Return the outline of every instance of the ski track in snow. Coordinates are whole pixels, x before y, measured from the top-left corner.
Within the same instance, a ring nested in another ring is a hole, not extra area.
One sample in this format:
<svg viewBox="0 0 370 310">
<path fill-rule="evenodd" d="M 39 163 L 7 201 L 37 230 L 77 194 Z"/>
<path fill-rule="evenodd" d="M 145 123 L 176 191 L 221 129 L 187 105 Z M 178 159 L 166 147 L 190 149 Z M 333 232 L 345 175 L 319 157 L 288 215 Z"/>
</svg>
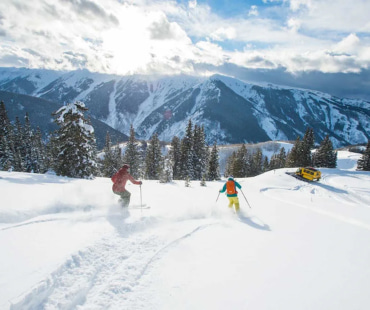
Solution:
<svg viewBox="0 0 370 310">
<path fill-rule="evenodd" d="M 292 206 L 306 209 L 332 218 L 338 220 L 370 230 L 370 225 L 348 217 L 340 215 L 321 208 L 319 209 L 310 207 L 306 202 L 307 200 L 302 199 L 302 203 L 296 203 L 279 198 L 279 195 L 273 194 L 269 194 L 269 192 L 281 190 L 292 191 L 299 191 L 303 192 L 305 191 L 311 194 L 310 200 L 312 201 L 314 195 L 319 195 L 321 190 L 327 191 L 326 192 L 325 196 L 332 198 L 343 203 L 344 201 L 351 206 L 359 206 L 369 208 L 370 202 L 364 198 L 359 193 L 352 189 L 351 191 L 351 195 L 348 194 L 348 189 L 340 189 L 335 182 L 336 176 L 324 175 L 320 182 L 306 182 L 301 180 L 297 180 L 298 184 L 292 188 L 274 187 L 269 187 L 263 188 L 259 191 L 271 198 Z M 360 187 L 359 192 L 366 190 Z M 336 185 L 334 187 L 330 184 Z"/>
<path fill-rule="evenodd" d="M 10 226 L 5 227 L 0 229 L 0 231 L 2 231 L 16 228 L 24 226 L 36 224 L 49 222 L 60 221 L 67 220 L 67 218 L 50 218 L 48 219 L 33 220 L 31 221 L 25 222 L 18 224 Z"/>
<path fill-rule="evenodd" d="M 140 288 L 141 280 L 156 261 L 172 248 L 176 247 L 181 241 L 210 226 L 218 223 L 195 224 L 195 228 L 175 239 L 169 240 L 158 235 L 149 219 L 144 218 L 142 222 L 122 225 L 122 218 L 116 215 L 111 215 L 109 220 L 117 229 L 113 235 L 106 236 L 91 246 L 73 255 L 47 278 L 41 282 L 29 292 L 11 302 L 10 310 L 45 309 L 87 309 L 106 309 L 112 307 L 116 309 L 124 309 L 127 301 L 138 303 L 136 309 L 145 308 L 151 302 L 146 300 L 130 300 L 130 293 Z M 136 238 L 128 238 L 134 233 Z M 14 228 L 22 225 L 15 225 Z M 34 223 L 43 221 L 34 221 Z"/>
</svg>

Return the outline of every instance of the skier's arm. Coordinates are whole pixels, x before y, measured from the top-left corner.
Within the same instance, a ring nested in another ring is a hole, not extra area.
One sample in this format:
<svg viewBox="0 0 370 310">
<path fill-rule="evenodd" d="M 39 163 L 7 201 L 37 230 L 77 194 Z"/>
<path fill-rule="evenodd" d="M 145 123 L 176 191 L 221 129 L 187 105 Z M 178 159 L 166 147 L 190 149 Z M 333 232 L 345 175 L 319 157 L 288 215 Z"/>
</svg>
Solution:
<svg viewBox="0 0 370 310">
<path fill-rule="evenodd" d="M 222 193 L 226 191 L 226 182 L 223 187 L 220 191 L 220 193 Z"/>
<path fill-rule="evenodd" d="M 142 181 L 139 181 L 135 180 L 129 173 L 128 177 L 129 179 L 133 184 L 140 185 L 142 184 Z"/>
<path fill-rule="evenodd" d="M 235 181 L 235 184 L 240 190 L 242 187 L 239 183 Z"/>
</svg>

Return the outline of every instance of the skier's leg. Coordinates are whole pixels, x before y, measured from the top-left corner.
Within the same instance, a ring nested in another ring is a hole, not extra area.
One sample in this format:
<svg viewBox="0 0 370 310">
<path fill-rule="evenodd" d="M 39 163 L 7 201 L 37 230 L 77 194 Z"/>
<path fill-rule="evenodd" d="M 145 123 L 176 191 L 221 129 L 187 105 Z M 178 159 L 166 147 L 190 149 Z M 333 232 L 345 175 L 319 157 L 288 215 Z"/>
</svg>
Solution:
<svg viewBox="0 0 370 310">
<path fill-rule="evenodd" d="M 233 207 L 234 202 L 233 201 L 233 197 L 228 197 L 229 201 L 229 203 L 228 207 L 231 208 Z"/>
<path fill-rule="evenodd" d="M 240 210 L 240 206 L 238 197 L 235 197 L 234 204 L 235 202 L 235 211 L 238 213 Z"/>
<path fill-rule="evenodd" d="M 127 207 L 129 206 L 131 193 L 130 192 L 126 190 L 125 192 L 121 193 L 122 205 L 122 207 Z"/>
</svg>

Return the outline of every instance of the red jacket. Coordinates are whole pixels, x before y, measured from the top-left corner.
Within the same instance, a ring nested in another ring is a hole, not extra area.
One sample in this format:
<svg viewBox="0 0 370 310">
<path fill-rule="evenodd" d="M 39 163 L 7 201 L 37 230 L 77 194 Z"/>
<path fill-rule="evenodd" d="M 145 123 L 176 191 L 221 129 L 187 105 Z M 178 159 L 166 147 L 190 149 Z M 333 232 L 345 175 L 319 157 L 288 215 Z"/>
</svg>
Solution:
<svg viewBox="0 0 370 310">
<path fill-rule="evenodd" d="M 127 168 L 121 168 L 118 172 L 113 175 L 111 179 L 114 184 L 113 183 L 112 190 L 115 192 L 122 192 L 126 191 L 125 186 L 128 180 L 129 180 L 134 184 L 138 185 L 142 184 L 141 181 L 137 181 L 128 173 Z"/>
</svg>

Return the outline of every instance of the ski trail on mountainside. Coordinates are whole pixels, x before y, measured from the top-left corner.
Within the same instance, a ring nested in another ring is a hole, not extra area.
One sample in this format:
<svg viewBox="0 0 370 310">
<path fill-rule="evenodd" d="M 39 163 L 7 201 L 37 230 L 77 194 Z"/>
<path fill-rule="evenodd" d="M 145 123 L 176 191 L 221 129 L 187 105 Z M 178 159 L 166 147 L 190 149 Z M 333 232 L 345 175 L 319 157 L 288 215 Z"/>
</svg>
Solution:
<svg viewBox="0 0 370 310">
<path fill-rule="evenodd" d="M 154 262 L 158 260 L 167 252 L 183 240 L 204 229 L 211 225 L 218 224 L 213 222 L 200 223 L 196 220 L 190 224 L 175 230 L 175 234 L 163 235 L 163 229 L 156 230 L 150 222 L 147 228 L 145 223 L 125 224 L 124 228 L 118 227 L 116 232 L 112 235 L 105 237 L 91 246 L 73 255 L 61 266 L 29 292 L 12 303 L 11 310 L 40 309 L 83 309 L 107 309 L 111 307 L 117 309 L 124 309 L 127 302 L 138 303 L 138 307 L 143 307 L 151 302 L 147 300 L 130 300 L 130 294 L 136 290 L 140 290 L 141 280 L 148 272 Z M 172 223 L 170 228 L 178 223 Z"/>
<path fill-rule="evenodd" d="M 118 119 L 117 114 L 118 116 L 117 109 L 115 98 L 117 87 L 118 80 L 114 81 L 113 91 L 112 92 L 109 96 L 109 101 L 108 108 L 109 112 L 108 116 L 105 122 L 113 128 L 117 128 Z"/>
<path fill-rule="evenodd" d="M 357 220 L 337 213 L 331 212 L 322 208 L 313 208 L 309 206 L 306 202 L 312 200 L 314 195 L 320 196 L 320 191 L 325 191 L 324 197 L 328 197 L 343 202 L 345 201 L 348 205 L 358 206 L 360 199 L 352 199 L 352 195 L 348 195 L 347 189 L 343 189 L 330 185 L 330 177 L 323 177 L 320 183 L 308 183 L 303 181 L 299 181 L 299 184 L 292 188 L 286 187 L 287 188 L 279 187 L 271 187 L 261 188 L 260 192 L 268 196 L 273 199 L 281 202 L 285 204 L 306 209 L 347 223 L 370 230 L 370 226 L 366 223 Z M 299 191 L 309 193 L 311 197 L 307 200 L 302 198 L 302 203 L 298 203 L 287 200 L 283 198 L 279 198 L 279 195 L 270 193 L 274 191 Z M 368 204 L 362 200 L 360 207 L 368 207 Z"/>
<path fill-rule="evenodd" d="M 345 183 L 343 186 L 343 182 L 337 182 L 340 177 L 331 175 L 323 175 L 323 184 L 318 184 L 323 187 L 328 186 L 335 188 L 337 193 L 344 194 L 339 198 L 345 198 L 345 200 L 349 202 L 357 205 L 359 204 L 365 207 L 370 207 L 370 201 L 367 197 L 370 192 L 370 189 L 366 185 L 366 183 L 360 185 L 363 186 L 354 186 L 348 187 Z M 357 179 L 359 178 L 355 175 L 351 175 L 352 178 Z M 335 195 L 334 198 L 338 198 Z"/>
</svg>

